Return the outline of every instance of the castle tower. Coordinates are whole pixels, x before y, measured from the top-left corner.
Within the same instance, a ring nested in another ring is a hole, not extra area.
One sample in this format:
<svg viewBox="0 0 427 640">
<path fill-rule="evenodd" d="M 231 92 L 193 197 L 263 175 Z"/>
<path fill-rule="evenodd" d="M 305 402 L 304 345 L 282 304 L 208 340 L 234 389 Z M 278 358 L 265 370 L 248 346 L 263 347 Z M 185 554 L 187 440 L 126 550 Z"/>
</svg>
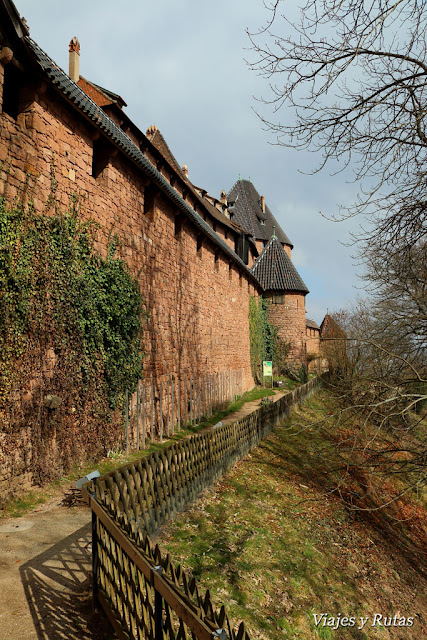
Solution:
<svg viewBox="0 0 427 640">
<path fill-rule="evenodd" d="M 259 194 L 255 187 L 250 180 L 243 179 L 239 179 L 234 185 L 227 196 L 228 202 L 234 202 L 230 212 L 232 215 L 232 220 L 248 231 L 251 235 L 254 243 L 259 255 L 274 233 L 282 247 L 290 259 L 293 246 L 291 242 L 280 226 L 266 203 L 264 196 Z"/>
<path fill-rule="evenodd" d="M 258 279 L 265 290 L 265 297 L 270 301 L 269 312 L 269 321 L 278 328 L 278 335 L 286 342 L 290 343 L 290 349 L 287 361 L 299 367 L 306 362 L 306 336 L 305 297 L 309 291 L 290 259 L 277 236 L 273 234 L 257 260 L 251 270 Z"/>
</svg>

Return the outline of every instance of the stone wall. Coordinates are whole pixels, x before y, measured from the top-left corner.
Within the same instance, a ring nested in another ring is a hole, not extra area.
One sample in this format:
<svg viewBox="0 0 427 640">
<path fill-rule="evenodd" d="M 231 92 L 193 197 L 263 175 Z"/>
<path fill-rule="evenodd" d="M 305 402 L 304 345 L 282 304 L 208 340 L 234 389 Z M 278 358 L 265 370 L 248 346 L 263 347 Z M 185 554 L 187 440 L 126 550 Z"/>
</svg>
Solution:
<svg viewBox="0 0 427 640">
<path fill-rule="evenodd" d="M 269 321 L 278 328 L 278 335 L 285 341 L 291 344 L 288 360 L 291 364 L 299 367 L 306 362 L 306 355 L 307 351 L 306 342 L 305 296 L 301 293 L 286 293 L 284 303 L 278 304 L 270 303 L 268 313 Z"/>
<path fill-rule="evenodd" d="M 314 371 L 318 370 L 320 366 L 320 329 L 306 326 L 306 341 L 307 355 L 317 356 L 316 357 L 309 362 L 309 370 Z"/>
<path fill-rule="evenodd" d="M 0 193 L 10 202 L 17 201 L 27 203 L 31 199 L 37 212 L 52 213 L 60 208 L 65 211 L 76 195 L 82 206 L 82 216 L 100 224 L 96 247 L 105 255 L 109 237 L 115 232 L 121 239 L 120 252 L 133 274 L 138 276 L 148 315 L 144 336 L 144 379 L 153 381 L 157 385 L 173 373 L 178 378 L 237 369 L 243 369 L 243 391 L 254 385 L 250 367 L 248 310 L 250 295 L 258 296 L 259 291 L 250 275 L 208 239 L 200 236 L 200 230 L 183 217 L 178 228 L 175 224 L 175 215 L 181 215 L 171 201 L 157 190 L 153 205 L 148 211 L 144 195 L 148 182 L 143 173 L 120 152 L 111 149 L 108 163 L 96 178 L 92 176 L 93 149 L 99 133 L 77 111 L 43 82 L 33 86 L 24 87 L 20 97 L 20 112 L 16 120 L 5 113 L 0 114 Z M 7 486 L 16 475 L 16 466 L 8 465 L 9 471 L 3 466 L 0 484 Z M 18 474 L 27 482 L 32 453 L 28 450 Z M 168 180 L 171 176 L 166 166 L 162 171 Z M 146 155 L 151 159 L 149 148 Z"/>
</svg>

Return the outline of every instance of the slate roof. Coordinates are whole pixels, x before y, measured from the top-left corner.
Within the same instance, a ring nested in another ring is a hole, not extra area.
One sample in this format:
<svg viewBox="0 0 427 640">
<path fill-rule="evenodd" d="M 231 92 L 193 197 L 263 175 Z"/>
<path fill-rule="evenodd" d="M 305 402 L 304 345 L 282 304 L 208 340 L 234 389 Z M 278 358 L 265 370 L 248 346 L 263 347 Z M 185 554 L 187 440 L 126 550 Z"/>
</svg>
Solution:
<svg viewBox="0 0 427 640">
<path fill-rule="evenodd" d="M 151 180 L 160 187 L 182 212 L 218 246 L 237 263 L 259 284 L 256 277 L 235 252 L 213 230 L 195 210 L 191 208 L 179 194 L 133 142 L 93 100 L 44 52 L 32 38 L 26 36 L 23 40 L 44 72 L 59 92 L 70 102 L 89 120 L 93 123 L 118 147 L 134 162 L 138 165 Z"/>
<path fill-rule="evenodd" d="M 251 270 L 258 279 L 263 287 L 267 291 L 294 291 L 306 294 L 310 292 L 298 273 L 277 237 L 273 235 L 262 252 L 260 256 L 252 267 Z"/>
<path fill-rule="evenodd" d="M 319 330 L 320 332 L 320 328 L 315 321 L 311 320 L 313 319 L 306 318 L 306 327 Z"/>
<path fill-rule="evenodd" d="M 250 180 L 239 179 L 234 185 L 230 191 L 227 197 L 229 201 L 236 201 L 232 211 L 233 215 L 232 220 L 249 231 L 252 236 L 258 240 L 268 241 L 272 236 L 274 232 L 279 241 L 293 248 L 291 241 L 283 231 L 266 203 L 265 212 L 264 214 L 261 207 L 261 197 Z M 263 219 L 264 224 L 260 223 Z"/>
</svg>

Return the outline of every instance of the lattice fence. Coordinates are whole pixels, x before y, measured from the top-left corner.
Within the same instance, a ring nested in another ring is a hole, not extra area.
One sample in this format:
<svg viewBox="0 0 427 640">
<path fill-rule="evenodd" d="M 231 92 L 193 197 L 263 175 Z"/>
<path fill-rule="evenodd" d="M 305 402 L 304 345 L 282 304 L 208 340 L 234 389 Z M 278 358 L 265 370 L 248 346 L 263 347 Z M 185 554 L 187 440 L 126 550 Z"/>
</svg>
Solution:
<svg viewBox="0 0 427 640">
<path fill-rule="evenodd" d="M 208 590 L 203 596 L 199 594 L 195 580 L 178 567 L 174 567 L 169 557 L 163 557 L 158 547 L 154 548 L 147 537 L 245 455 L 271 432 L 277 422 L 288 416 L 292 405 L 309 395 L 328 375 L 323 374 L 273 403 L 263 406 L 238 421 L 191 436 L 99 478 L 85 486 L 84 490 L 92 511 L 94 597 L 107 613 L 119 637 L 134 640 L 186 640 L 190 638 L 205 640 L 215 638 L 235 640 L 251 640 L 243 622 L 236 628 L 230 621 L 223 607 L 215 609 Z"/>
</svg>

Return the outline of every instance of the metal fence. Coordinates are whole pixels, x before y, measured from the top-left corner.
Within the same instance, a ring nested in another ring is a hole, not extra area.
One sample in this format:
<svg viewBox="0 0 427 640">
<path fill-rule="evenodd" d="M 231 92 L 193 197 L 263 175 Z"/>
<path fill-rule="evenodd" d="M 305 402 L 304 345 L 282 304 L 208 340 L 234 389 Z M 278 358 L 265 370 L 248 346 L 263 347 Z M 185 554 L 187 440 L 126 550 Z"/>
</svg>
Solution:
<svg viewBox="0 0 427 640">
<path fill-rule="evenodd" d="M 243 622 L 237 627 L 231 623 L 223 606 L 218 609 L 213 605 L 209 591 L 201 597 L 194 580 L 151 545 L 148 536 L 239 460 L 269 434 L 277 422 L 289 415 L 292 405 L 309 395 L 326 378 L 324 374 L 287 394 L 275 403 L 269 403 L 237 421 L 186 438 L 148 456 L 98 478 L 86 485 L 83 490 L 92 512 L 93 593 L 95 602 L 100 604 L 108 616 L 119 638 L 130 640 L 186 640 L 190 637 L 197 640 L 251 640 Z"/>
<path fill-rule="evenodd" d="M 147 441 L 161 440 L 165 437 L 169 437 L 182 428 L 200 423 L 202 419 L 211 417 L 214 412 L 228 405 L 243 394 L 244 369 L 237 369 L 199 376 L 179 378 L 171 376 L 158 382 L 153 381 L 146 383 L 139 381 L 136 390 L 132 395 L 126 392 L 125 415 L 126 443 L 126 452 L 130 447 L 138 449 L 145 448 Z"/>
</svg>

